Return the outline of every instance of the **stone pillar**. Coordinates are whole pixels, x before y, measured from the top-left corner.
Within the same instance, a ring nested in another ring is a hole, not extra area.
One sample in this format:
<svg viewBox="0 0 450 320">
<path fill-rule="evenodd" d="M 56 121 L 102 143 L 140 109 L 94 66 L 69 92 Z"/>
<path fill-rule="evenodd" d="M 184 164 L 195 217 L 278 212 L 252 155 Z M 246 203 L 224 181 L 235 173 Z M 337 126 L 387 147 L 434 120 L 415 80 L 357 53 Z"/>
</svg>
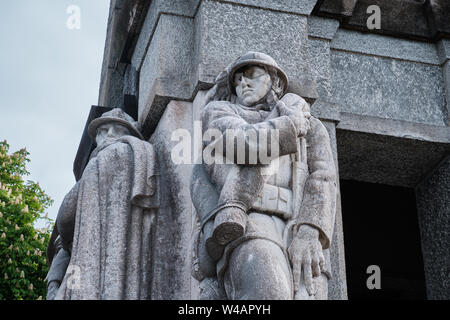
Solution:
<svg viewBox="0 0 450 320">
<path fill-rule="evenodd" d="M 312 74 L 317 85 L 318 98 L 312 106 L 311 111 L 313 115 L 320 119 L 325 126 L 329 134 L 336 168 L 338 184 L 338 191 L 336 203 L 336 212 L 333 236 L 331 247 L 328 251 L 331 264 L 332 279 L 329 281 L 328 294 L 328 300 L 344 300 L 348 298 L 347 293 L 343 229 L 341 204 L 339 182 L 339 171 L 337 151 L 336 130 L 336 126 L 340 119 L 339 112 L 339 105 L 336 104 L 332 95 L 332 89 L 330 55 L 330 44 L 335 35 L 340 23 L 337 20 L 311 16 L 308 19 L 308 44 Z"/>
<path fill-rule="evenodd" d="M 416 195 L 422 244 L 422 248 L 425 272 L 427 298 L 433 300 L 450 300 L 450 157 L 448 156 L 429 176 L 416 187 Z"/>
<path fill-rule="evenodd" d="M 328 300 L 344 300 L 348 299 L 347 292 L 345 261 L 344 240 L 342 215 L 341 200 L 339 181 L 339 173 L 337 152 L 336 133 L 336 121 L 322 120 L 322 122 L 325 126 L 330 137 L 330 141 L 337 172 L 337 188 L 336 211 L 333 235 L 331 246 L 328 253 L 330 259 L 331 265 L 332 278 L 328 284 Z"/>
<path fill-rule="evenodd" d="M 171 101 L 167 106 L 163 115 L 154 133 L 149 141 L 154 146 L 158 159 L 160 183 L 160 207 L 155 220 L 155 232 L 153 240 L 153 257 L 152 300 L 158 300 L 191 299 L 191 258 L 192 254 L 191 243 L 191 235 L 193 227 L 193 217 L 189 186 L 190 177 L 192 169 L 192 164 L 189 148 L 192 144 L 190 134 L 193 130 L 192 125 L 192 103 L 180 101 Z M 181 143 L 188 147 L 179 154 L 189 156 L 187 163 L 178 163 L 172 159 L 172 151 Z M 182 133 L 187 133 L 182 137 L 175 135 L 177 129 Z"/>
</svg>

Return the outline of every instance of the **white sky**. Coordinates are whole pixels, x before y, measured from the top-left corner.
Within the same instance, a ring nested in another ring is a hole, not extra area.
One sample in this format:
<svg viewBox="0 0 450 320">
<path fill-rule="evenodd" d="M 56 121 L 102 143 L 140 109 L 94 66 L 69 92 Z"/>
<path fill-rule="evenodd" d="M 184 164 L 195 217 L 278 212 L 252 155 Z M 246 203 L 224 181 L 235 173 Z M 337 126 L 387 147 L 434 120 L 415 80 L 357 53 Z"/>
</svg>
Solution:
<svg viewBox="0 0 450 320">
<path fill-rule="evenodd" d="M 54 202 L 53 206 L 48 209 L 49 217 L 55 220 L 61 200 L 74 184 L 73 163 L 90 107 L 97 104 L 101 69 L 110 0 L 11 0 L 2 2 L 0 13 L 0 140 L 7 140 L 10 145 L 10 153 L 25 147 L 31 154 L 27 169 L 32 174 L 26 178 L 38 182 Z M 66 23 L 70 16 L 66 11 L 71 4 L 80 7 L 81 29 L 67 29 Z"/>
</svg>

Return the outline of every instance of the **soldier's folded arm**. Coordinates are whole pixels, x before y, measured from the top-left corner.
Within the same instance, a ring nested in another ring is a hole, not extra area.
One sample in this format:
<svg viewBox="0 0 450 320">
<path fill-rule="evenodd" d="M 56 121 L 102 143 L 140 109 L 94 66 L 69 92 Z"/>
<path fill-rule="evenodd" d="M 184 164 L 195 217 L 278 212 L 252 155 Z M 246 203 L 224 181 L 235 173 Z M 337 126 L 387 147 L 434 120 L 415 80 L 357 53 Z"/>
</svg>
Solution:
<svg viewBox="0 0 450 320">
<path fill-rule="evenodd" d="M 301 209 L 298 217 L 297 224 L 299 226 L 303 224 L 311 225 L 319 230 L 319 239 L 322 245 L 323 249 L 327 249 L 330 245 L 333 230 L 336 201 L 336 170 L 330 145 L 327 131 L 323 124 L 317 119 L 311 117 L 311 127 L 307 137 L 307 154 L 309 173 L 304 189 L 304 194 Z"/>
<path fill-rule="evenodd" d="M 254 124 L 250 124 L 237 114 L 228 102 L 218 101 L 214 101 L 209 103 L 202 112 L 202 118 L 203 132 L 210 130 L 218 130 L 220 133 L 220 137 L 216 137 L 211 143 L 213 145 L 222 144 L 221 150 L 224 157 L 236 163 L 239 154 L 245 149 L 245 163 L 238 163 L 247 165 L 256 164 L 266 164 L 267 158 L 270 160 L 296 152 L 296 144 L 297 134 L 293 123 L 288 116 L 282 116 Z M 249 155 L 256 155 L 256 163 L 251 161 Z M 243 145 L 238 145 L 239 141 L 244 141 Z M 227 149 L 227 147 L 233 146 L 233 150 Z M 234 143 L 226 144 L 233 139 Z M 260 155 L 269 156 L 263 158 Z"/>
</svg>

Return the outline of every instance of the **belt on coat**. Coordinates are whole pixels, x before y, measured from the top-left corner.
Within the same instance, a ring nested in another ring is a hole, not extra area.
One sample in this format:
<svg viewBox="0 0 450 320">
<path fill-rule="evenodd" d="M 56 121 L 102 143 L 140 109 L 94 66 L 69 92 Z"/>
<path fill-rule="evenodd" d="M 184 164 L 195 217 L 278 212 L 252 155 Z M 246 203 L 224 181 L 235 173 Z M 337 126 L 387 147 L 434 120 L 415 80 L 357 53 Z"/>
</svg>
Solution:
<svg viewBox="0 0 450 320">
<path fill-rule="evenodd" d="M 249 210 L 249 213 L 253 211 L 270 214 L 277 216 L 285 220 L 289 220 L 293 215 L 293 193 L 291 189 L 276 186 L 265 183 L 257 199 L 253 204 Z"/>
</svg>

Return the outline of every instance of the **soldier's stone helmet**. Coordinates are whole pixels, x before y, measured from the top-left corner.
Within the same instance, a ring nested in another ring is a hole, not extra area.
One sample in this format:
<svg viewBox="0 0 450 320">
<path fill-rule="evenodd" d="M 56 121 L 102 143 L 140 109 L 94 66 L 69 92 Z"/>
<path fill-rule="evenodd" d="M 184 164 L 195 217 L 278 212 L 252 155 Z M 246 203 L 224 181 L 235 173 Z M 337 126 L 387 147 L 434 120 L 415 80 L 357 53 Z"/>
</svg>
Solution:
<svg viewBox="0 0 450 320">
<path fill-rule="evenodd" d="M 141 139 L 143 139 L 142 135 L 139 131 L 139 125 L 130 115 L 126 114 L 121 108 L 116 108 L 104 113 L 102 116 L 91 121 L 88 128 L 88 134 L 94 142 L 97 134 L 97 130 L 101 125 L 109 123 L 117 123 L 122 125 L 128 129 L 131 135 Z"/>
<path fill-rule="evenodd" d="M 288 86 L 288 78 L 285 72 L 281 69 L 273 58 L 266 54 L 259 52 L 249 51 L 235 60 L 228 68 L 228 84 L 230 92 L 235 94 L 234 81 L 234 75 L 236 71 L 245 66 L 253 65 L 271 68 L 273 70 L 275 70 L 280 80 L 283 84 L 283 91 L 281 95 L 283 95 L 286 93 Z"/>
</svg>

